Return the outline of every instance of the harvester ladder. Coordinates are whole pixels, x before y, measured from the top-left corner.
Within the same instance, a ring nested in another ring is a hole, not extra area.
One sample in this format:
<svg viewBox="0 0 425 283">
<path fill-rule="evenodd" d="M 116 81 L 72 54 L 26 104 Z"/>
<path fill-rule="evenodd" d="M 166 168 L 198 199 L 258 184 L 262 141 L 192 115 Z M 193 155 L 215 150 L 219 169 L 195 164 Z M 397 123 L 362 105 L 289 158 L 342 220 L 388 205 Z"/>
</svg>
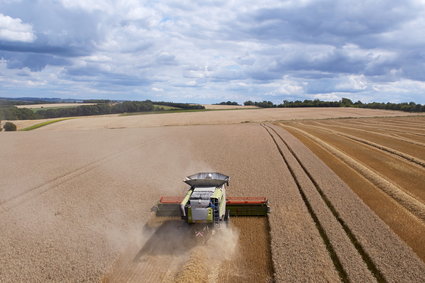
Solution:
<svg viewBox="0 0 425 283">
<path fill-rule="evenodd" d="M 212 200 L 213 206 L 213 213 L 214 221 L 216 224 L 219 223 L 220 219 L 219 218 L 219 204 L 217 199 L 213 198 Z"/>
</svg>

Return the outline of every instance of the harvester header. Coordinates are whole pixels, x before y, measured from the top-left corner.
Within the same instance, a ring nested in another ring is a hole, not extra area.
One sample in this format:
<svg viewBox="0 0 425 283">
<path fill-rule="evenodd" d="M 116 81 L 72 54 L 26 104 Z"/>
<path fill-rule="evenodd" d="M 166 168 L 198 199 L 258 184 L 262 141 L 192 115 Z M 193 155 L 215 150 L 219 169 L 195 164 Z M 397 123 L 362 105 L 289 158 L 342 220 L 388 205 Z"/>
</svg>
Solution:
<svg viewBox="0 0 425 283">
<path fill-rule="evenodd" d="M 188 223 L 211 223 L 218 224 L 223 221 L 228 221 L 230 216 L 267 216 L 270 210 L 267 197 L 254 197 L 250 196 L 244 197 L 226 197 L 226 188 L 229 184 L 230 177 L 217 172 L 201 172 L 184 178 L 184 182 L 190 186 L 185 196 L 173 196 L 171 197 L 163 196 L 155 207 L 156 216 L 179 216 Z"/>
</svg>

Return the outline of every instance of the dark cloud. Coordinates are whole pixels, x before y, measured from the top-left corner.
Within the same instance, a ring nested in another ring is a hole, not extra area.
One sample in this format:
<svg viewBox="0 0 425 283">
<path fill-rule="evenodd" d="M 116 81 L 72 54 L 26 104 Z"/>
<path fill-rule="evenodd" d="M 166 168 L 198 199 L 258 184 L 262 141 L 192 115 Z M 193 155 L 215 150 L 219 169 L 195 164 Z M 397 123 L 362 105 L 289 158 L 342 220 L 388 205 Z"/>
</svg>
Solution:
<svg viewBox="0 0 425 283">
<path fill-rule="evenodd" d="M 87 46 L 71 46 L 73 45 L 54 46 L 48 45 L 40 41 L 34 43 L 30 43 L 10 42 L 0 41 L 0 51 L 5 51 L 17 53 L 28 53 L 49 54 L 57 56 L 70 57 L 76 57 L 80 56 L 89 55 L 90 51 Z"/>
<path fill-rule="evenodd" d="M 119 87 L 126 86 L 145 86 L 153 82 L 145 78 L 133 75 L 126 74 L 109 71 L 102 70 L 99 66 L 91 65 L 92 66 L 78 67 L 74 67 L 68 68 L 62 76 L 64 78 L 70 78 L 77 82 L 87 82 L 95 84 L 98 87 L 105 88 L 110 87 L 114 85 Z"/>
<path fill-rule="evenodd" d="M 64 65 L 68 65 L 69 60 L 65 59 L 60 59 L 57 57 L 72 57 L 85 56 L 91 54 L 95 49 L 95 43 L 102 38 L 101 29 L 99 24 L 101 17 L 98 13 L 90 13 L 79 10 L 72 10 L 66 9 L 56 1 L 24 1 L 24 3 L 18 2 L 13 2 L 5 6 L 2 12 L 12 17 L 21 19 L 23 22 L 30 23 L 33 28 L 36 40 L 28 43 L 0 41 L 0 51 L 8 51 L 8 58 L 12 58 L 12 53 L 16 53 L 12 61 L 22 60 L 20 63 L 7 64 L 11 68 L 18 68 L 27 67 L 34 71 L 39 71 L 49 64 L 58 65 L 62 61 Z M 21 54 L 27 54 L 25 57 Z"/>
<path fill-rule="evenodd" d="M 371 36 L 395 29 L 403 23 L 417 16 L 419 12 L 414 9 L 414 1 L 351 1 L 347 0 L 343 1 L 321 0 L 323 1 L 313 1 L 305 5 L 296 5 L 279 8 L 264 8 L 238 16 L 239 27 L 237 30 L 247 36 L 269 41 L 302 42 L 307 43 L 341 45 L 351 42 L 361 45 Z"/>
<path fill-rule="evenodd" d="M 72 64 L 68 59 L 62 57 L 54 56 L 56 55 L 45 54 L 29 53 L 21 52 L 17 54 L 14 52 L 0 51 L 0 58 L 6 60 L 8 68 L 13 69 L 19 69 L 28 68 L 32 71 L 37 72 L 43 70 L 47 65 L 56 66 L 67 66 Z"/>
</svg>

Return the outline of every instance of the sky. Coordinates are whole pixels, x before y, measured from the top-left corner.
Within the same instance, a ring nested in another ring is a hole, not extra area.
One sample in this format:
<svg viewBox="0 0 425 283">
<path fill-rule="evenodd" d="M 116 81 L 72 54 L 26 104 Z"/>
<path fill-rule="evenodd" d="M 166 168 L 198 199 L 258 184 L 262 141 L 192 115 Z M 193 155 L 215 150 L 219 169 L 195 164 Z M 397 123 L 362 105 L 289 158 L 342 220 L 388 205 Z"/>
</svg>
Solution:
<svg viewBox="0 0 425 283">
<path fill-rule="evenodd" d="M 215 103 L 228 100 L 236 102 L 269 100 L 278 104 L 285 100 L 302 100 L 307 99 L 338 100 L 344 97 L 365 102 L 408 102 L 425 103 L 425 0 L 332 0 L 263 0 L 204 0 L 200 1 L 174 0 L 141 1 L 137 0 L 0 0 L 0 97 L 51 97 L 80 99 L 93 98 L 209 103 Z"/>
</svg>

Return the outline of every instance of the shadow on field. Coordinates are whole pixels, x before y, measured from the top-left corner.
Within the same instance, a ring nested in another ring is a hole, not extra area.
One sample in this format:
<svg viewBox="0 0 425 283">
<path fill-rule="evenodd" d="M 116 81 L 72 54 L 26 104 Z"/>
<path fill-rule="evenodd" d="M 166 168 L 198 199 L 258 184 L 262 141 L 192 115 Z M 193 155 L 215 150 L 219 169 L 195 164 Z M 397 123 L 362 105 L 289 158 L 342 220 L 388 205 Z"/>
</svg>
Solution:
<svg viewBox="0 0 425 283">
<path fill-rule="evenodd" d="M 154 232 L 149 238 L 133 259 L 133 261 L 138 261 L 145 255 L 149 255 L 153 256 L 158 255 L 181 255 L 196 246 L 202 240 L 195 236 L 196 232 L 203 229 L 201 226 L 195 225 L 188 225 L 180 219 L 163 221 L 158 227 L 152 228 L 148 226 L 144 229 L 150 230 L 154 229 Z"/>
</svg>

